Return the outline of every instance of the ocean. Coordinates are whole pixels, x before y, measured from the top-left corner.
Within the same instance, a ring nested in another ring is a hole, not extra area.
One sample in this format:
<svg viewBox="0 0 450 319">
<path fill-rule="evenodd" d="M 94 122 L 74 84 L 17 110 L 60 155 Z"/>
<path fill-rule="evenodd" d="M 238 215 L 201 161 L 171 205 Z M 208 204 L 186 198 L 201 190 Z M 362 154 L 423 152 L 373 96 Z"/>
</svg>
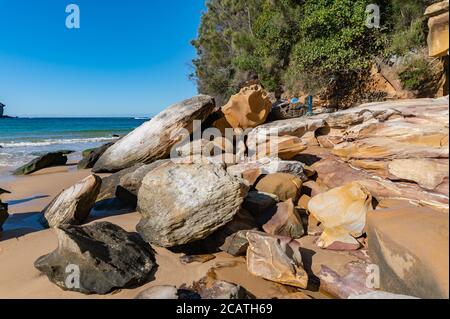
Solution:
<svg viewBox="0 0 450 319">
<path fill-rule="evenodd" d="M 62 150 L 71 150 L 76 152 L 71 157 L 81 157 L 81 151 L 90 148 L 97 147 L 105 143 L 113 141 L 117 139 L 116 135 L 123 136 L 142 124 L 148 119 L 140 118 L 2 118 L 0 121 L 0 170 L 3 171 L 16 168 L 26 163 L 36 157 L 47 152 Z"/>
</svg>

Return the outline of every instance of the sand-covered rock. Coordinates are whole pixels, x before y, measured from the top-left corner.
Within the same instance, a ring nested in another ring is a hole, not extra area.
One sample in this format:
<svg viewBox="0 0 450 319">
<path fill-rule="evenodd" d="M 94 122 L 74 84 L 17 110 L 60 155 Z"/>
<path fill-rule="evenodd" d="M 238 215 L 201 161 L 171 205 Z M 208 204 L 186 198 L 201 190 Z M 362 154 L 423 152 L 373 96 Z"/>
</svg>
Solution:
<svg viewBox="0 0 450 319">
<path fill-rule="evenodd" d="M 292 199 L 288 199 L 287 201 L 277 204 L 277 208 L 276 212 L 267 223 L 263 225 L 263 229 L 266 233 L 274 235 L 289 237 L 295 239 L 302 237 L 304 234 L 304 227 L 301 219 L 295 207 Z"/>
<path fill-rule="evenodd" d="M 60 152 L 52 152 L 42 155 L 17 169 L 12 173 L 15 175 L 28 175 L 48 167 L 54 166 L 65 165 L 68 159 L 67 156 L 67 152 L 62 151 Z"/>
<path fill-rule="evenodd" d="M 138 163 L 150 163 L 156 160 L 163 159 L 169 157 L 172 148 L 184 138 L 188 137 L 185 132 L 193 133 L 193 121 L 198 120 L 203 121 L 212 113 L 215 107 L 214 99 L 210 96 L 200 95 L 171 106 L 118 141 L 102 155 L 93 168 L 93 172 L 115 172 L 132 166 Z"/>
<path fill-rule="evenodd" d="M 249 242 L 249 246 L 247 252 L 247 270 L 254 275 L 262 277 L 268 280 L 291 286 L 302 288 L 306 288 L 308 284 L 308 275 L 303 267 L 302 258 L 300 251 L 300 244 L 291 238 L 268 235 L 264 233 L 251 231 L 247 233 L 247 238 Z"/>
<path fill-rule="evenodd" d="M 408 205 L 402 207 L 375 211 L 368 214 L 367 225 L 367 233 L 369 241 L 369 253 L 375 264 L 380 267 L 380 279 L 381 289 L 388 292 L 413 296 L 423 298 L 442 298 L 447 299 L 449 295 L 449 217 L 448 213 L 436 212 L 427 208 L 421 208 Z"/>
<path fill-rule="evenodd" d="M 171 247 L 184 244 L 205 238 L 221 227 L 230 222 L 239 210 L 248 190 L 247 186 L 243 182 L 228 174 L 222 167 L 211 164 L 178 164 L 169 166 L 162 166 L 150 172 L 144 179 L 138 195 L 138 210 L 142 215 L 142 219 L 136 229 L 149 242 L 162 247 Z"/>
<path fill-rule="evenodd" d="M 293 175 L 284 173 L 274 173 L 266 176 L 259 181 L 255 187 L 259 192 L 267 193 L 276 195 L 280 201 L 286 201 L 290 199 L 297 201 L 300 195 L 303 183 L 301 179 Z"/>
<path fill-rule="evenodd" d="M 269 114 L 272 105 L 268 96 L 268 95 L 260 85 L 253 85 L 242 88 L 238 94 L 232 96 L 227 104 L 222 107 L 222 112 L 227 123 L 233 128 L 240 128 L 244 129 L 253 128 L 265 122 Z"/>
<path fill-rule="evenodd" d="M 129 233 L 118 226 L 107 222 L 101 222 L 86 226 L 62 226 L 56 229 L 58 241 L 58 248 L 50 254 L 41 257 L 34 263 L 37 269 L 48 276 L 49 280 L 64 290 L 76 291 L 86 294 L 106 294 L 115 289 L 132 287 L 146 283 L 149 279 L 155 266 L 154 254 L 150 246 L 135 234 Z"/>
<path fill-rule="evenodd" d="M 91 175 L 60 193 L 42 212 L 42 216 L 40 222 L 44 225 L 50 227 L 56 227 L 62 225 L 80 225 L 86 220 L 95 203 L 96 199 L 101 187 L 102 182 L 101 178 L 95 175 Z"/>
<path fill-rule="evenodd" d="M 372 196 L 363 186 L 356 182 L 354 182 L 346 185 L 315 196 L 309 201 L 308 210 L 316 219 L 322 223 L 324 230 L 318 242 L 319 247 L 335 250 L 352 250 L 360 248 L 360 243 L 354 238 L 362 235 L 366 222 L 366 214 L 371 208 L 372 200 Z"/>
</svg>

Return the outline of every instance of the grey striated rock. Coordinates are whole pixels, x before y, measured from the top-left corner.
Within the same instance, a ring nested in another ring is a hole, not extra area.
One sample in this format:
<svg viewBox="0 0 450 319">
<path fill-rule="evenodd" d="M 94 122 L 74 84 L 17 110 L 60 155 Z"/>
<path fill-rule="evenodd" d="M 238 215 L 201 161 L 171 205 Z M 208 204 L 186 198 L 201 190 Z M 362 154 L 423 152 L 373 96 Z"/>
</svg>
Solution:
<svg viewBox="0 0 450 319">
<path fill-rule="evenodd" d="M 95 164 L 104 152 L 115 143 L 108 143 L 98 148 L 91 150 L 83 156 L 82 160 L 77 165 L 78 169 L 84 169 L 93 168 Z"/>
<path fill-rule="evenodd" d="M 63 151 L 59 152 L 53 152 L 45 154 L 33 160 L 21 167 L 17 169 L 12 173 L 15 175 L 28 175 L 35 172 L 48 167 L 61 165 L 65 165 L 68 159 L 67 156 L 67 152 Z"/>
<path fill-rule="evenodd" d="M 78 225 L 83 223 L 87 218 L 94 205 L 102 183 L 101 178 L 95 175 L 91 175 L 60 193 L 43 211 L 40 221 L 45 227 L 55 227 L 66 224 L 73 225 Z"/>
<path fill-rule="evenodd" d="M 149 121 L 145 123 L 117 142 L 104 153 L 97 162 L 93 169 L 94 172 L 115 172 L 132 166 L 138 163 L 150 163 L 156 160 L 169 157 L 172 147 L 176 145 L 185 134 L 186 130 L 192 134 L 194 120 L 204 120 L 214 111 L 215 103 L 212 97 L 204 95 L 200 95 L 171 106 Z"/>
<path fill-rule="evenodd" d="M 150 172 L 144 179 L 138 195 L 138 211 L 142 214 L 142 218 L 137 227 L 138 232 L 150 243 L 163 247 L 172 247 L 185 244 L 205 238 L 221 227 L 230 222 L 239 210 L 244 198 L 247 194 L 248 188 L 243 182 L 228 174 L 222 167 L 211 164 L 176 164 L 168 166 L 163 166 Z"/>
<path fill-rule="evenodd" d="M 107 222 L 100 222 L 86 226 L 62 226 L 56 229 L 58 240 L 58 248 L 50 254 L 38 258 L 34 264 L 36 268 L 47 276 L 49 280 L 64 290 L 76 291 L 86 294 L 106 294 L 118 288 L 129 288 L 144 284 L 148 281 L 155 266 L 154 253 L 149 245 L 142 240 L 137 234 L 127 232 L 118 226 Z M 79 271 L 79 280 L 75 277 Z"/>
</svg>

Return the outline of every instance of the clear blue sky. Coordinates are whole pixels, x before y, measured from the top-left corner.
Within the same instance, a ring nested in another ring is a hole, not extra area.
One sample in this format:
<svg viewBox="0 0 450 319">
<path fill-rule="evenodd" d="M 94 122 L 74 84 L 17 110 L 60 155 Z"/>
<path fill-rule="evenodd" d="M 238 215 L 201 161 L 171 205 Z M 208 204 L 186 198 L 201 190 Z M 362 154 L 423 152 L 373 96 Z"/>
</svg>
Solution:
<svg viewBox="0 0 450 319">
<path fill-rule="evenodd" d="M 156 114 L 170 104 L 197 94 L 195 84 L 188 80 L 188 75 L 192 70 L 191 61 L 196 55 L 189 42 L 196 37 L 201 14 L 204 9 L 204 0 L 172 0 L 168 1 L 140 0 L 0 0 L 0 101 L 7 104 L 6 114 L 22 116 L 113 116 L 128 115 L 139 116 Z M 81 28 L 70 30 L 65 27 L 66 6 L 72 3 L 79 5 L 81 13 Z"/>
</svg>

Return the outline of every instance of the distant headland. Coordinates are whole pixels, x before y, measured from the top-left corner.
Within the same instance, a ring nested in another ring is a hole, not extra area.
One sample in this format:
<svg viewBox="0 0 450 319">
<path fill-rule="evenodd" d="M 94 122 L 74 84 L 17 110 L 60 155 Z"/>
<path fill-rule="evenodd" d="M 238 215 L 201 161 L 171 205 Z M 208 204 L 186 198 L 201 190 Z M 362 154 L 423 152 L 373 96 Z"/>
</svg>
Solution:
<svg viewBox="0 0 450 319">
<path fill-rule="evenodd" d="M 3 118 L 16 118 L 18 117 L 13 117 L 5 115 L 4 114 L 4 108 L 7 106 L 5 105 L 4 104 L 0 102 L 0 119 Z"/>
</svg>

